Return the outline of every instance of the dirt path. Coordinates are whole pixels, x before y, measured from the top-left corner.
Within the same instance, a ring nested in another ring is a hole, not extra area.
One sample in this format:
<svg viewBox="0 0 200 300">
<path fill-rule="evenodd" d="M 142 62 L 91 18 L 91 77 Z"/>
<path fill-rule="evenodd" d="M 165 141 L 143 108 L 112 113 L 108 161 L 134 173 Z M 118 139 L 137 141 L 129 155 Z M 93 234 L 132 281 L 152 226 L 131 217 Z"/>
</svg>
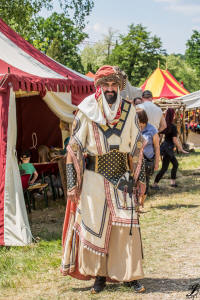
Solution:
<svg viewBox="0 0 200 300">
<path fill-rule="evenodd" d="M 59 274 L 59 265 L 55 268 L 50 267 L 48 272 L 42 274 L 38 269 L 38 274 L 34 279 L 26 278 L 22 288 L 3 290 L 0 296 L 0 300 L 85 300 L 87 299 L 130 300 L 134 299 L 139 300 L 161 300 L 165 299 L 176 300 L 185 300 L 191 284 L 200 282 L 200 205 L 199 197 L 200 183 L 200 175 L 197 171 L 195 178 L 192 172 L 188 172 L 186 176 L 179 175 L 178 181 L 182 185 L 175 190 L 168 186 L 169 182 L 168 178 L 163 179 L 161 190 L 158 192 L 151 191 L 151 196 L 147 201 L 145 207 L 145 212 L 140 219 L 143 242 L 144 254 L 144 263 L 145 279 L 142 281 L 146 288 L 146 293 L 142 295 L 136 295 L 128 288 L 123 286 L 123 284 L 108 284 L 106 289 L 100 295 L 91 295 L 89 291 L 93 281 L 88 282 L 75 280 L 70 277 L 64 277 Z M 43 226 L 50 231 L 57 229 L 61 231 L 64 212 L 63 207 L 59 207 L 56 212 L 55 208 L 47 210 L 42 216 L 39 210 L 32 217 L 32 227 L 35 233 Z M 194 299 L 200 299 L 200 294 Z M 60 258 L 58 254 L 58 262 Z"/>
<path fill-rule="evenodd" d="M 193 131 L 190 131 L 188 137 L 187 142 L 190 143 L 194 144 L 194 147 L 200 147 L 200 134 L 192 132 Z"/>
</svg>

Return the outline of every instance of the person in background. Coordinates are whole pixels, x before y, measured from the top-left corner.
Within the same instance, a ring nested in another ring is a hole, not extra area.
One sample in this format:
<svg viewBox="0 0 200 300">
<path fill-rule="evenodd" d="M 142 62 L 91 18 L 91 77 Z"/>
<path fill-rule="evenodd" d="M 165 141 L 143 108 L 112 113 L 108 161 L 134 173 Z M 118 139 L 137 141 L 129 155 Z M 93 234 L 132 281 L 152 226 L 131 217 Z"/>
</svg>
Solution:
<svg viewBox="0 0 200 300">
<path fill-rule="evenodd" d="M 35 168 L 31 162 L 30 164 L 31 155 L 29 151 L 27 150 L 28 151 L 24 151 L 21 156 L 20 159 L 22 163 L 20 164 L 19 165 L 19 169 L 21 174 L 30 174 L 30 182 L 28 183 L 33 184 L 35 182 L 38 177 L 38 174 Z"/>
<path fill-rule="evenodd" d="M 153 175 L 154 171 L 157 171 L 159 167 L 160 151 L 159 138 L 157 129 L 152 125 L 148 122 L 148 118 L 146 112 L 140 108 L 136 108 L 137 116 L 138 114 L 139 123 L 142 134 L 142 135 L 145 139 L 147 143 L 145 147 L 143 152 L 145 163 L 146 183 L 146 190 L 145 194 L 147 195 L 148 193 L 150 177 Z"/>
<path fill-rule="evenodd" d="M 133 99 L 133 102 L 134 106 L 135 106 L 142 103 L 142 98 L 138 97 L 137 97 Z"/>
<path fill-rule="evenodd" d="M 179 151 L 185 154 L 189 153 L 183 149 L 177 137 L 177 129 L 173 122 L 175 116 L 175 112 L 173 108 L 168 108 L 167 112 L 166 113 L 166 118 L 167 128 L 162 132 L 165 136 L 164 142 L 161 144 L 160 148 L 160 152 L 163 157 L 162 162 L 162 167 L 161 169 L 155 178 L 154 185 L 151 187 L 154 189 L 159 189 L 159 188 L 158 184 L 161 179 L 167 170 L 169 166 L 170 161 L 171 162 L 173 166 L 171 172 L 171 187 L 177 187 L 176 180 L 176 175 L 178 167 L 178 162 L 175 156 L 174 151 L 174 147 L 176 146 Z"/>
<path fill-rule="evenodd" d="M 142 104 L 139 104 L 138 107 L 145 110 L 147 114 L 148 118 L 148 122 L 155 127 L 158 131 L 159 132 L 163 131 L 166 127 L 166 122 L 162 112 L 161 108 L 156 105 L 152 102 L 153 98 L 151 91 L 147 90 L 145 90 L 142 95 Z"/>
</svg>

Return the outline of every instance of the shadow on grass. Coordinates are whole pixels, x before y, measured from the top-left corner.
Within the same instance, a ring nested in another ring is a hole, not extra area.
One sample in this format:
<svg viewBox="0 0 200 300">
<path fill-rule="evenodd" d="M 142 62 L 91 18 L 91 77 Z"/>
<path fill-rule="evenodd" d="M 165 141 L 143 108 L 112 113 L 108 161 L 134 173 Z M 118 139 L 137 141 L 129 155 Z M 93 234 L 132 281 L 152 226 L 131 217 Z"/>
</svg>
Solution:
<svg viewBox="0 0 200 300">
<path fill-rule="evenodd" d="M 195 194 L 200 191 L 200 184 L 193 184 L 193 186 L 191 181 L 189 182 L 182 182 L 181 185 L 176 188 L 175 188 L 168 186 L 162 186 L 162 182 L 160 185 L 160 189 L 156 191 L 151 189 L 150 187 L 150 191 L 149 196 L 147 199 L 156 194 L 161 195 L 163 195 L 167 197 L 171 195 L 179 194 L 185 192 L 191 194 Z"/>
<path fill-rule="evenodd" d="M 197 169 L 193 170 L 181 170 L 180 173 L 184 176 L 200 176 L 200 169 Z"/>
<path fill-rule="evenodd" d="M 199 207 L 199 205 L 190 205 L 180 204 L 176 204 L 172 205 L 174 204 L 170 204 L 168 205 L 152 206 L 151 208 L 161 209 L 166 210 L 171 210 L 179 208 L 192 208 Z"/>
<path fill-rule="evenodd" d="M 187 295 L 190 290 L 191 286 L 194 284 L 200 283 L 200 278 L 185 279 L 167 278 L 146 278 L 140 281 L 145 286 L 146 290 L 145 294 L 154 293 L 164 293 L 177 292 L 181 292 L 185 291 Z M 128 292 L 133 293 L 133 292 L 132 288 L 128 287 L 127 287 L 122 283 L 118 284 L 118 283 L 114 284 L 107 284 L 106 287 L 102 293 L 107 292 Z M 92 285 L 90 287 L 78 288 L 72 288 L 72 291 L 77 292 L 81 292 L 88 291 L 91 289 Z"/>
<path fill-rule="evenodd" d="M 39 233 L 38 232 L 38 237 L 43 240 L 48 241 L 57 240 L 61 240 L 62 232 L 63 231 L 57 232 L 49 232 L 46 230 L 44 231 L 43 231 Z"/>
<path fill-rule="evenodd" d="M 163 293 L 176 292 L 180 292 L 185 291 L 187 295 L 187 293 L 190 289 L 193 284 L 200 283 L 200 278 L 185 279 L 167 278 L 146 278 L 141 282 L 145 285 L 146 289 L 146 293 L 152 293 L 156 292 Z"/>
</svg>

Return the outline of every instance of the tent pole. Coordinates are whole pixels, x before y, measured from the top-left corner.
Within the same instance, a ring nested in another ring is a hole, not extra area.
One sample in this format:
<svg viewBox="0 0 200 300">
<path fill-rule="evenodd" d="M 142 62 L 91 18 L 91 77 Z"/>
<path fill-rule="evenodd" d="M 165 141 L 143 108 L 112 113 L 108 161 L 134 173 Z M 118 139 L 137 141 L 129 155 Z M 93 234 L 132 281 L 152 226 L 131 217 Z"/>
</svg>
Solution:
<svg viewBox="0 0 200 300">
<path fill-rule="evenodd" d="M 186 135 L 185 120 L 185 108 L 183 108 L 183 118 L 182 122 L 183 130 L 183 144 L 186 144 Z"/>
</svg>

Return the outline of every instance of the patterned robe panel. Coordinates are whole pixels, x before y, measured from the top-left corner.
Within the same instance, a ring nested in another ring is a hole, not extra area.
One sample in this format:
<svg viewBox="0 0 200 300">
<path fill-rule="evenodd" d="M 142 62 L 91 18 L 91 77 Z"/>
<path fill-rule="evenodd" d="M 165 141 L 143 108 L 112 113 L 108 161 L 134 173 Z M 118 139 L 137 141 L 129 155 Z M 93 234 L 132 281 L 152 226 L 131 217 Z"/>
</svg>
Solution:
<svg viewBox="0 0 200 300">
<path fill-rule="evenodd" d="M 112 225 L 117 226 L 139 226 L 138 215 L 135 209 L 135 204 L 137 200 L 135 194 L 130 198 L 129 194 L 124 195 L 124 193 L 118 189 L 114 188 L 112 184 L 101 175 L 89 170 L 85 169 L 83 174 L 83 178 L 79 204 L 76 212 L 74 228 L 78 234 L 85 247 L 93 251 L 98 254 L 105 255 L 108 251 L 108 246 L 110 233 Z M 91 121 L 80 111 L 77 113 L 73 127 L 73 135 L 70 144 L 71 149 L 76 149 L 75 143 L 81 150 L 85 151 L 91 155 L 100 155 L 109 152 L 111 145 L 119 145 L 119 152 L 131 153 L 133 160 L 134 174 L 135 180 L 138 180 L 139 173 L 141 168 L 142 160 L 142 137 L 138 125 L 135 108 L 131 105 L 129 112 L 125 120 L 123 129 L 120 136 L 113 134 L 107 138 L 97 124 Z"/>
</svg>

